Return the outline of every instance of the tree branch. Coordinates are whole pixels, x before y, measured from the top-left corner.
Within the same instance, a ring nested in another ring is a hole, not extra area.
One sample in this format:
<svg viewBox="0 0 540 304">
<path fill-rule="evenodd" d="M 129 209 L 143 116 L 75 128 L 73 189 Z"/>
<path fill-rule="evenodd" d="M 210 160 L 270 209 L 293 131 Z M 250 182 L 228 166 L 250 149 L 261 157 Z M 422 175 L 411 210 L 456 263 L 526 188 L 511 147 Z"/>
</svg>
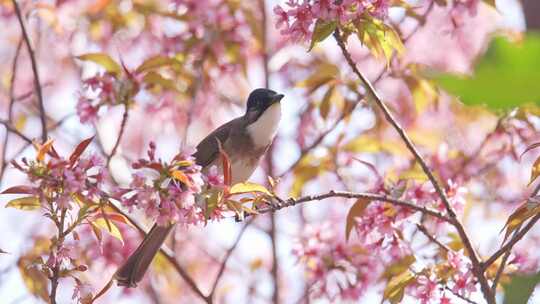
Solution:
<svg viewBox="0 0 540 304">
<path fill-rule="evenodd" d="M 10 79 L 9 95 L 8 116 L 7 122 L 11 125 L 13 120 L 13 109 L 15 101 L 15 92 L 14 92 L 18 61 L 20 53 L 22 46 L 23 39 L 20 39 L 17 45 L 14 58 L 12 63 Z M 2 176 L 5 168 L 7 149 L 9 141 L 9 132 L 6 132 L 3 144 L 2 151 L 2 155 L 0 169 L 0 177 Z"/>
<path fill-rule="evenodd" d="M 297 199 L 291 198 L 284 200 L 278 198 L 279 203 L 257 210 L 258 214 L 261 214 L 278 211 L 284 208 L 291 207 L 296 205 L 313 201 L 318 201 L 336 197 L 352 199 L 353 198 L 362 198 L 374 201 L 380 201 L 389 203 L 398 206 L 408 208 L 439 219 L 446 222 L 451 222 L 450 218 L 436 210 L 430 208 L 419 206 L 410 202 L 390 197 L 390 196 L 376 194 L 342 191 L 329 191 L 328 193 L 304 196 Z"/>
<path fill-rule="evenodd" d="M 34 84 L 38 100 L 38 104 L 40 113 L 40 118 L 42 130 L 42 134 L 41 136 L 42 142 L 46 142 L 48 138 L 47 132 L 46 119 L 43 97 L 42 90 L 40 82 L 39 74 L 34 52 L 31 45 L 30 39 L 27 32 L 21 12 L 20 8 L 16 0 L 12 0 L 14 7 L 21 29 L 30 59 L 34 77 Z"/>
<path fill-rule="evenodd" d="M 0 120 L 0 124 L 4 125 L 4 128 L 5 126 L 7 132 L 6 133 L 10 132 L 13 133 L 18 136 L 26 142 L 26 143 L 31 144 L 32 144 L 32 140 L 28 137 L 19 131 L 13 126 L 12 126 L 10 122 L 5 120 Z"/>
<path fill-rule="evenodd" d="M 432 184 L 441 200 L 450 218 L 450 222 L 456 229 L 469 255 L 473 268 L 473 272 L 479 281 L 484 297 L 489 304 L 495 303 L 494 295 L 492 295 L 490 287 L 486 279 L 477 254 L 461 222 L 457 219 L 457 215 L 451 205 L 445 192 L 433 174 L 431 170 L 406 133 L 390 111 L 367 78 L 359 71 L 351 56 L 347 50 L 345 44 L 340 35 L 339 28 L 334 33 L 334 37 L 344 56 L 349 66 L 365 86 L 368 93 L 382 111 L 387 121 L 392 125 L 420 165 Z"/>
<path fill-rule="evenodd" d="M 107 161 L 106 162 L 108 167 L 112 158 L 113 158 L 116 153 L 119 146 L 124 133 L 129 115 L 129 107 L 127 103 L 128 102 L 124 103 L 124 110 L 121 123 L 119 132 L 114 146 L 111 152 L 107 157 Z"/>
<path fill-rule="evenodd" d="M 420 232 L 421 232 L 432 242 L 437 245 L 446 252 L 448 252 L 452 251 L 451 249 L 444 244 L 442 243 L 433 236 L 427 229 L 424 225 L 420 223 L 416 223 L 416 226 Z"/>
<path fill-rule="evenodd" d="M 239 243 L 244 233 L 254 220 L 255 219 L 254 217 L 247 221 L 246 223 L 241 229 L 236 238 L 232 246 L 226 252 L 215 279 L 211 289 L 211 291 L 208 297 L 213 298 L 219 282 L 223 274 L 226 267 L 226 265 L 230 257 L 235 249 Z"/>
<path fill-rule="evenodd" d="M 498 250 L 483 263 L 482 262 L 482 267 L 484 271 L 502 255 L 507 251 L 511 251 L 514 245 L 521 240 L 536 223 L 540 218 L 540 213 L 534 216 L 522 229 L 517 229 L 512 238 L 503 246 Z M 529 198 L 530 199 L 536 196 L 540 191 L 540 183 L 536 185 L 536 186 Z"/>
</svg>

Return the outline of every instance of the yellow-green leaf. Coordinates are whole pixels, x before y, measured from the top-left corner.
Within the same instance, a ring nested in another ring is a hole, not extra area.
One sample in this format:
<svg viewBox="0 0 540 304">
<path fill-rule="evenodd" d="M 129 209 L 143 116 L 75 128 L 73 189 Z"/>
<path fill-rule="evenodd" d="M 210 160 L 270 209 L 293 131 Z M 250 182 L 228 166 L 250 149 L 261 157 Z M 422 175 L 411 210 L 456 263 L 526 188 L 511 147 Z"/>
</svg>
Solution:
<svg viewBox="0 0 540 304">
<path fill-rule="evenodd" d="M 172 177 L 177 180 L 188 186 L 188 187 L 192 185 L 191 181 L 187 175 L 183 172 L 180 170 L 173 170 L 171 174 Z"/>
<path fill-rule="evenodd" d="M 245 193 L 258 192 L 266 194 L 271 196 L 272 195 L 269 190 L 267 190 L 264 186 L 254 183 L 249 182 L 246 182 L 242 183 L 238 183 L 232 186 L 229 191 L 230 194 L 238 194 Z"/>
<path fill-rule="evenodd" d="M 18 268 L 23 281 L 26 287 L 31 294 L 42 299 L 47 303 L 49 302 L 48 289 L 48 279 L 42 271 L 32 265 L 33 261 L 35 257 L 26 255 L 20 258 L 17 263 Z"/>
<path fill-rule="evenodd" d="M 299 87 L 306 88 L 309 94 L 313 92 L 323 85 L 335 79 L 339 76 L 339 69 L 336 65 L 329 63 L 320 63 L 317 67 L 313 74 L 306 79 L 296 84 Z"/>
<path fill-rule="evenodd" d="M 355 219 L 356 217 L 360 217 L 363 213 L 365 209 L 371 201 L 369 199 L 363 198 L 359 198 L 353 205 L 350 209 L 347 215 L 346 224 L 346 240 L 348 240 L 351 232 L 355 224 Z"/>
<path fill-rule="evenodd" d="M 408 255 L 391 264 L 387 267 L 386 268 L 382 276 L 382 278 L 389 279 L 401 274 L 409 269 L 409 268 L 416 260 L 414 256 L 415 255 Z"/>
<path fill-rule="evenodd" d="M 319 107 L 319 111 L 322 118 L 326 119 L 330 111 L 331 103 L 332 102 L 331 98 L 335 89 L 335 86 L 330 86 L 326 93 L 325 94 L 321 103 Z"/>
<path fill-rule="evenodd" d="M 87 53 L 89 54 L 85 54 L 75 57 L 80 60 L 93 62 L 103 67 L 107 72 L 112 73 L 117 75 L 121 73 L 121 66 L 114 60 L 108 55 L 104 53 Z"/>
<path fill-rule="evenodd" d="M 92 219 L 92 223 L 108 232 L 111 236 L 115 237 L 123 243 L 123 238 L 121 233 L 117 226 L 112 222 L 111 221 L 107 221 L 105 218 L 101 217 L 93 220 Z"/>
<path fill-rule="evenodd" d="M 312 51 L 311 50 L 315 45 L 317 43 L 322 41 L 332 34 L 336 28 L 338 22 L 334 21 L 325 21 L 319 18 L 316 22 L 312 36 L 311 43 L 308 51 Z"/>
<path fill-rule="evenodd" d="M 165 89 L 173 90 L 177 90 L 177 86 L 175 84 L 173 80 L 165 78 L 160 74 L 152 71 L 150 72 L 149 72 L 143 77 L 143 81 L 148 85 L 158 85 Z"/>
<path fill-rule="evenodd" d="M 391 154 L 398 155 L 402 155 L 404 152 L 404 146 L 401 142 L 394 140 L 389 139 L 382 141 L 379 139 L 369 136 L 364 135 L 355 138 L 348 142 L 343 146 L 343 149 L 348 152 L 359 153 L 368 153 L 387 152 Z"/>
<path fill-rule="evenodd" d="M 529 185 L 535 181 L 538 177 L 540 174 L 540 157 L 538 157 L 535 161 L 531 169 L 531 175 L 529 183 Z"/>
<path fill-rule="evenodd" d="M 506 228 L 506 232 L 504 238 L 505 241 L 510 234 L 521 226 L 523 222 L 540 212 L 540 205 L 535 203 L 533 204 L 526 202 L 520 206 L 509 216 L 505 225 L 502 230 Z"/>
<path fill-rule="evenodd" d="M 415 277 L 410 271 L 406 271 L 397 276 L 392 277 L 388 283 L 384 291 L 383 296 L 383 300 L 388 300 L 390 303 L 395 304 L 400 303 L 403 298 L 405 289 L 406 287 L 415 281 Z"/>
<path fill-rule="evenodd" d="M 14 199 L 8 202 L 5 207 L 10 207 L 22 210 L 32 210 L 39 209 L 41 205 L 38 198 L 33 196 L 29 196 L 31 197 L 26 197 Z"/>
<path fill-rule="evenodd" d="M 180 62 L 175 58 L 168 57 L 166 56 L 159 55 L 146 59 L 136 70 L 136 72 L 139 73 L 145 72 L 149 70 L 165 66 L 171 66 L 176 64 L 180 64 Z"/>
</svg>

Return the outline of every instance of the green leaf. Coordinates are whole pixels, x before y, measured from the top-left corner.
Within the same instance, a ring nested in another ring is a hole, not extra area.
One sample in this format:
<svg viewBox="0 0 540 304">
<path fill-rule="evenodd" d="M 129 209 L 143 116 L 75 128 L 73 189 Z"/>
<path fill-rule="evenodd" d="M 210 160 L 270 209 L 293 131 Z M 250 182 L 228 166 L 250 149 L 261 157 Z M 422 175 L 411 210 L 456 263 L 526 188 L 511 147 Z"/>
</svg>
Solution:
<svg viewBox="0 0 540 304">
<path fill-rule="evenodd" d="M 39 209 L 41 206 L 38 198 L 33 196 L 28 197 L 18 198 L 8 202 L 5 207 L 10 207 L 26 211 L 31 210 Z"/>
<path fill-rule="evenodd" d="M 205 217 L 205 219 L 208 219 L 214 210 L 218 205 L 221 199 L 221 194 L 218 190 L 213 190 L 206 200 Z"/>
<path fill-rule="evenodd" d="M 512 43 L 508 39 L 501 37 L 494 38 L 485 54 L 478 62 L 473 76 L 467 77 L 462 75 L 446 74 L 434 75 L 433 77 L 437 84 L 449 93 L 459 97 L 464 104 L 469 105 L 485 104 L 492 109 L 507 109 L 519 106 L 529 102 L 540 103 L 540 91 L 538 87 L 540 80 L 540 45 L 540 35 L 536 33 L 529 33 L 526 38 L 518 43 Z"/>
<path fill-rule="evenodd" d="M 332 102 L 331 98 L 333 94 L 335 87 L 336 86 L 330 86 L 325 94 L 321 103 L 319 107 L 319 111 L 322 118 L 325 119 L 327 118 L 330 111 L 331 103 Z"/>
<path fill-rule="evenodd" d="M 170 66 L 180 64 L 180 60 L 179 62 L 176 58 L 171 58 L 166 56 L 158 55 L 145 60 L 136 70 L 136 73 L 140 73 L 148 71 L 152 69 L 153 69 L 165 66 Z"/>
<path fill-rule="evenodd" d="M 107 221 L 105 218 L 101 217 L 91 221 L 96 226 L 101 228 L 108 232 L 111 236 L 115 237 L 123 243 L 123 238 L 121 233 L 117 226 L 112 222 L 111 221 Z"/>
<path fill-rule="evenodd" d="M 496 0 L 483 0 L 483 2 L 496 9 Z"/>
<path fill-rule="evenodd" d="M 311 75 L 306 79 L 297 83 L 298 87 L 306 88 L 308 91 L 308 93 L 312 93 L 320 87 L 327 83 L 332 81 L 339 76 L 339 69 L 335 64 L 324 62 L 326 63 L 319 64 L 315 70 L 312 75 Z"/>
<path fill-rule="evenodd" d="M 310 46 L 308 50 L 308 52 L 312 50 L 316 43 L 323 41 L 325 39 L 334 32 L 335 28 L 336 30 L 337 22 L 335 21 L 325 21 L 319 18 L 316 22 L 315 27 L 313 32 Z"/>
<path fill-rule="evenodd" d="M 90 61 L 95 63 L 103 67 L 107 72 L 112 73 L 118 75 L 121 73 L 121 66 L 114 60 L 108 55 L 104 53 L 88 53 L 76 57 L 77 59 L 85 61 Z"/>
<path fill-rule="evenodd" d="M 345 232 L 346 236 L 346 240 L 348 240 L 350 236 L 350 234 L 355 224 L 355 219 L 356 217 L 360 217 L 363 213 L 365 209 L 371 201 L 369 199 L 363 198 L 359 198 L 350 209 L 347 215 L 346 224 L 346 228 Z"/>
<path fill-rule="evenodd" d="M 177 88 L 173 80 L 165 78 L 162 75 L 152 71 L 153 72 L 149 72 L 143 77 L 143 81 L 148 85 L 158 85 L 166 89 L 173 90 L 177 90 Z"/>
<path fill-rule="evenodd" d="M 508 284 L 503 284 L 504 292 L 504 304 L 526 304 L 531 296 L 537 284 L 540 283 L 540 272 L 535 274 L 529 275 L 519 275 L 513 276 Z"/>
<path fill-rule="evenodd" d="M 391 264 L 387 267 L 386 268 L 382 276 L 382 277 L 386 279 L 390 279 L 408 270 L 411 265 L 416 261 L 414 255 L 408 255 Z"/>
<path fill-rule="evenodd" d="M 272 195 L 264 186 L 257 184 L 249 182 L 246 182 L 242 183 L 238 183 L 232 186 L 229 191 L 230 194 L 236 194 L 247 193 L 258 192 L 266 194 L 272 196 Z"/>
<path fill-rule="evenodd" d="M 399 275 L 391 278 L 386 287 L 383 294 L 383 300 L 388 300 L 390 303 L 395 304 L 400 303 L 403 298 L 405 289 L 406 287 L 415 281 L 415 277 L 410 271 L 406 271 Z"/>
<path fill-rule="evenodd" d="M 395 30 L 381 21 L 377 19 L 365 17 L 359 20 L 356 24 L 356 31 L 358 39 L 369 49 L 375 58 L 385 58 L 388 65 L 395 50 L 398 55 L 404 54 L 405 48 L 399 36 Z"/>
</svg>

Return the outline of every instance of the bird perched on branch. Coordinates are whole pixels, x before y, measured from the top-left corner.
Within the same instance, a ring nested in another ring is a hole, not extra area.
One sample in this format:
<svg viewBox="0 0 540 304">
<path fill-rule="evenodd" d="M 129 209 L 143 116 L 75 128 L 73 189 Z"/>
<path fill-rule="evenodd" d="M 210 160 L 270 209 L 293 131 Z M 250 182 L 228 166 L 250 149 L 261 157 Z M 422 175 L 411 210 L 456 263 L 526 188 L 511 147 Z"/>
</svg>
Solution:
<svg viewBox="0 0 540 304">
<path fill-rule="evenodd" d="M 231 166 L 231 184 L 247 181 L 258 165 L 259 161 L 266 151 L 276 135 L 281 115 L 281 108 L 280 101 L 285 96 L 271 90 L 258 88 L 250 93 L 247 103 L 247 108 L 245 114 L 220 126 L 201 141 L 197 146 L 197 150 L 194 156 L 197 164 L 203 167 L 203 172 L 214 165 L 221 167 L 219 144 L 228 155 Z M 116 272 L 114 276 L 120 286 L 135 287 L 140 282 L 154 257 L 170 232 L 174 227 L 174 223 L 167 226 L 160 226 L 155 223 L 144 239 L 135 251 L 128 257 L 126 261 Z"/>
</svg>

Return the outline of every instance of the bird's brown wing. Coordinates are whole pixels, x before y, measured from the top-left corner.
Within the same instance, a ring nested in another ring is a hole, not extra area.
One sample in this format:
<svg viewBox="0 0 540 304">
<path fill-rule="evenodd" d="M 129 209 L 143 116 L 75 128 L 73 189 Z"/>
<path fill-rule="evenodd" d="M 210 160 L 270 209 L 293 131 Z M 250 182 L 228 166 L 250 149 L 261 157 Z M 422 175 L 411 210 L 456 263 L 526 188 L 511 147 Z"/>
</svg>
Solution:
<svg viewBox="0 0 540 304">
<path fill-rule="evenodd" d="M 228 139 L 231 133 L 231 129 L 238 123 L 239 117 L 226 123 L 221 126 L 214 131 L 203 139 L 197 146 L 197 151 L 194 155 L 197 164 L 203 167 L 207 166 L 211 163 L 218 157 L 219 151 L 217 140 L 219 140 L 223 146 Z"/>
</svg>

